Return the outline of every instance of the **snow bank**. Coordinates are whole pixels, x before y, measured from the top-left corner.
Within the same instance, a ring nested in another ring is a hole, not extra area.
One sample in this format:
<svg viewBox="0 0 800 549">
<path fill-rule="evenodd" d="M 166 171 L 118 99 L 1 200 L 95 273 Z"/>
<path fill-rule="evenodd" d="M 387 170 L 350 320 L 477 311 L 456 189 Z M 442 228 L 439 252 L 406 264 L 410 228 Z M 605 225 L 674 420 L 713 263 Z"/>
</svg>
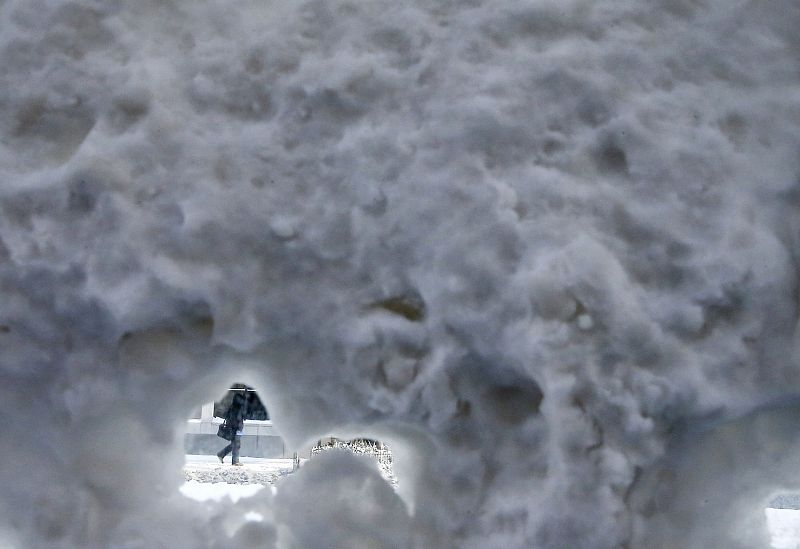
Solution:
<svg viewBox="0 0 800 549">
<path fill-rule="evenodd" d="M 475 547 L 708 547 L 767 546 L 763 506 L 773 494 L 800 487 L 788 459 L 796 454 L 800 380 L 796 342 L 800 123 L 800 8 L 793 0 L 714 0 L 467 2 L 154 2 L 7 0 L 0 2 L 0 412 L 5 419 L 0 442 L 0 540 L 26 547 L 220 547 L 274 547 L 354 546 Z M 257 387 L 288 446 L 302 447 L 325 435 L 376 438 L 391 445 L 403 503 L 352 455 L 312 462 L 277 489 L 237 503 L 265 518 L 245 525 L 228 506 L 191 507 L 177 491 L 182 481 L 181 425 L 193 407 L 213 398 L 235 380 Z M 329 497 L 314 499 L 302 491 L 319 484 Z M 358 507 L 362 492 L 373 507 Z"/>
</svg>

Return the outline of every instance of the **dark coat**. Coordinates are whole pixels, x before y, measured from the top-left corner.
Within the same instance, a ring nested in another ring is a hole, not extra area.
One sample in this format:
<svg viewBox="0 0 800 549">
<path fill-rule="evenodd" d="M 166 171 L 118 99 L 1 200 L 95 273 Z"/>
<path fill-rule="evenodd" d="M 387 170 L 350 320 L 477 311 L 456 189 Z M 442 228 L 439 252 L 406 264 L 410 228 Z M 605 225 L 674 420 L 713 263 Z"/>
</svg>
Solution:
<svg viewBox="0 0 800 549">
<path fill-rule="evenodd" d="M 247 412 L 246 400 L 244 396 L 239 393 L 235 393 L 231 405 L 226 412 L 225 417 L 225 422 L 233 427 L 238 431 L 242 431 L 244 423 L 243 422 Z"/>
</svg>

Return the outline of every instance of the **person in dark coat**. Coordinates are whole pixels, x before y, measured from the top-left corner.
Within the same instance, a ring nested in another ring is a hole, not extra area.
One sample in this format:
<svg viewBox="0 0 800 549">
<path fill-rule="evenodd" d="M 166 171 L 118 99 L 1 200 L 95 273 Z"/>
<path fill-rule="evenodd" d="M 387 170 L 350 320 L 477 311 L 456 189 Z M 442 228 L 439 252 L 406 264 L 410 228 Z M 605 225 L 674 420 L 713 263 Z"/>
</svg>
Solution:
<svg viewBox="0 0 800 549">
<path fill-rule="evenodd" d="M 239 466 L 243 465 L 239 461 L 239 453 L 244 423 L 244 418 L 246 414 L 246 400 L 243 394 L 237 392 L 234 395 L 232 402 L 225 415 L 224 422 L 232 427 L 234 435 L 229 444 L 216 454 L 222 464 L 225 456 L 231 452 L 232 465 Z"/>
</svg>

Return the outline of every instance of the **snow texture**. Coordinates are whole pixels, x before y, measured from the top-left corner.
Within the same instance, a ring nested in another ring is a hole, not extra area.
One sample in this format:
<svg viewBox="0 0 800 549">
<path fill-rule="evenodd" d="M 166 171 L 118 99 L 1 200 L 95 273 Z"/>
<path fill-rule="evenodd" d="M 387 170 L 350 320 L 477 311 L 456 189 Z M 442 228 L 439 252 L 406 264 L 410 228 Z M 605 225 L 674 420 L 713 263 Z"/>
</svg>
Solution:
<svg viewBox="0 0 800 549">
<path fill-rule="evenodd" d="M 800 489 L 800 389 L 797 263 L 800 250 L 800 5 L 794 0 L 591 0 L 356 2 L 0 0 L 0 416 L 4 419 L 0 445 L 0 541 L 11 547 L 298 547 L 533 548 L 768 547 L 764 506 L 776 493 Z M 233 508 L 218 503 L 192 507 L 182 495 L 182 425 L 193 408 L 216 397 L 233 381 L 257 387 L 289 448 L 307 448 L 322 436 L 381 439 L 392 447 L 399 497 L 368 463 L 346 454 L 327 455 Z M 245 524 L 242 508 L 263 516 Z"/>
<path fill-rule="evenodd" d="M 188 482 L 197 483 L 217 484 L 224 483 L 242 485 L 272 485 L 282 477 L 292 472 L 293 460 L 289 459 L 265 459 L 244 457 L 240 458 L 241 467 L 235 467 L 229 463 L 221 464 L 216 456 L 206 456 L 186 455 L 187 461 L 183 468 L 184 479 Z"/>
</svg>

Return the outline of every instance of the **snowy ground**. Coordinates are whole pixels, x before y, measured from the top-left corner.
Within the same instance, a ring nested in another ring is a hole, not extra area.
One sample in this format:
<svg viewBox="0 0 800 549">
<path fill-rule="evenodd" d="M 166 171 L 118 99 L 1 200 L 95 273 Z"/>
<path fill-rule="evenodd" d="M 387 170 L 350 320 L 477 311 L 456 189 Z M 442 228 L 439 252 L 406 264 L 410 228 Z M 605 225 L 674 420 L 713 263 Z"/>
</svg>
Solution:
<svg viewBox="0 0 800 549">
<path fill-rule="evenodd" d="M 186 481 L 180 488 L 180 492 L 186 497 L 199 502 L 219 502 L 228 497 L 234 504 L 242 498 L 251 497 L 266 487 L 275 492 L 275 482 L 280 478 L 293 472 L 293 459 L 271 459 L 244 457 L 240 458 L 241 467 L 232 466 L 229 460 L 221 464 L 214 455 L 187 455 L 184 470 Z M 244 515 L 245 520 L 259 522 L 263 521 L 263 514 L 251 510 Z M 383 467 L 381 471 L 388 482 L 396 485 L 390 466 L 386 471 Z M 308 460 L 300 459 L 301 465 Z"/>
<path fill-rule="evenodd" d="M 187 455 L 184 469 L 187 481 L 180 489 L 181 493 L 191 499 L 198 501 L 219 501 L 227 497 L 236 502 L 241 499 L 253 496 L 268 485 L 273 490 L 276 479 L 292 473 L 292 459 L 268 459 L 241 457 L 242 467 L 233 467 L 227 462 L 221 465 L 215 456 Z M 788 508 L 765 508 L 765 514 L 771 537 L 771 547 L 777 549 L 800 549 L 800 510 Z M 262 517 L 257 513 L 252 512 L 245 515 L 248 520 L 259 521 Z M 772 504 L 780 505 L 786 499 L 776 498 Z"/>
<path fill-rule="evenodd" d="M 230 464 L 230 457 L 226 458 L 225 464 L 221 464 L 215 456 L 199 455 L 187 455 L 184 470 L 184 475 L 188 483 L 193 481 L 209 484 L 224 483 L 238 485 L 262 485 L 273 484 L 276 480 L 292 471 L 292 459 L 269 459 L 244 457 L 240 459 L 243 467 L 235 467 Z"/>
<path fill-rule="evenodd" d="M 198 501 L 220 501 L 227 496 L 234 502 L 252 496 L 264 488 L 261 484 L 232 484 L 224 482 L 217 482 L 211 483 L 192 480 L 185 483 L 180 490 L 182 494 L 191 499 Z M 775 549 L 800 549 L 800 510 L 766 508 L 765 512 L 768 525 L 772 537 L 770 546 Z M 246 520 L 258 521 L 263 518 L 257 513 L 250 512 L 245 515 Z"/>
</svg>

